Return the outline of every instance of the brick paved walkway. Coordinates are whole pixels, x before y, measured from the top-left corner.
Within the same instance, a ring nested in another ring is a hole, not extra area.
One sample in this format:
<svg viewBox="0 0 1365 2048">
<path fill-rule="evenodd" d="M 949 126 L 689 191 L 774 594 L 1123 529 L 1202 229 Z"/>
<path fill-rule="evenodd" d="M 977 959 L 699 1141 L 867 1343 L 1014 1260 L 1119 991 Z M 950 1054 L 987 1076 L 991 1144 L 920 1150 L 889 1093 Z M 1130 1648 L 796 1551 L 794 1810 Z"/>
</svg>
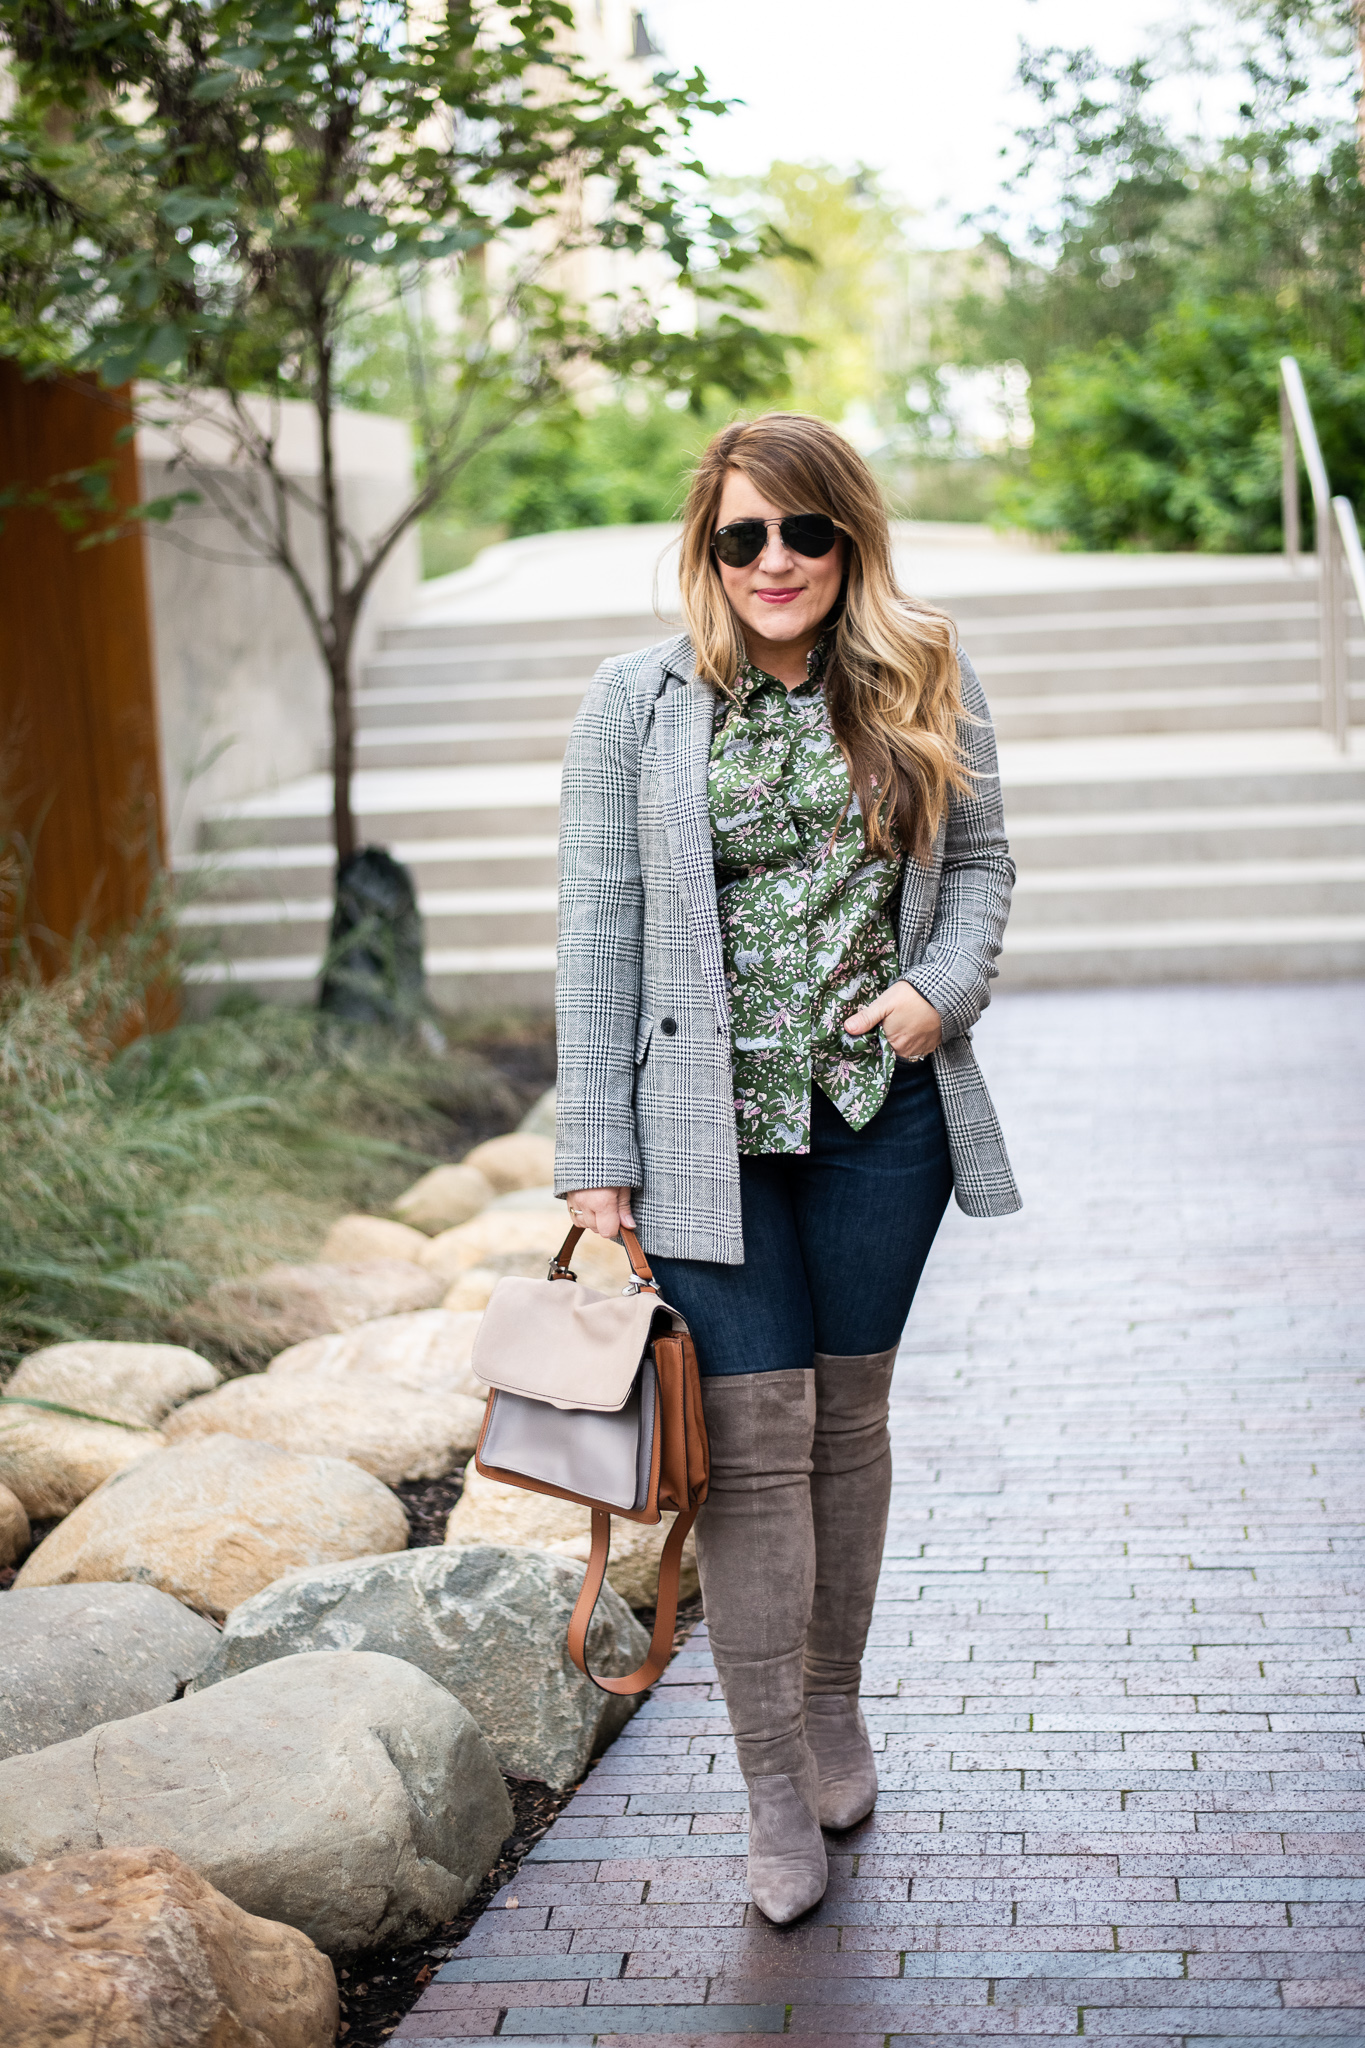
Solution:
<svg viewBox="0 0 1365 2048">
<path fill-rule="evenodd" d="M 775 1931 L 744 1901 L 742 1790 L 700 1634 L 399 2030 L 406 2043 L 501 2035 L 646 2048 L 718 2035 L 786 2032 L 860 2048 L 1095 2037 L 1137 2048 L 1235 2048 L 1269 2040 L 1365 2043 L 1365 1710 L 1359 1683 L 1364 1626 L 1365 992 L 1353 986 L 1025 995 L 1001 999 L 978 1034 L 1027 1194 L 1023 1216 L 982 1225 L 950 1212 L 907 1334 L 894 1397 L 897 1490 L 863 1701 L 881 1756 L 882 1797 L 872 1820 L 831 1844 L 832 1883 L 822 1906 L 795 1930 Z"/>
</svg>

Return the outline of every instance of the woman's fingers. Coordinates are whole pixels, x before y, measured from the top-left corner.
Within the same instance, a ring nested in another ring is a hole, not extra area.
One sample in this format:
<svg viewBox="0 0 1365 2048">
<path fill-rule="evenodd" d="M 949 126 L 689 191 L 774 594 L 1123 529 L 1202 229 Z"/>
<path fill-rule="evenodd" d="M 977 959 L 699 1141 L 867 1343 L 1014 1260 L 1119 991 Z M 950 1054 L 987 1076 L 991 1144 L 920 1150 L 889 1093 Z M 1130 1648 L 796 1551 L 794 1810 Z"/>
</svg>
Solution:
<svg viewBox="0 0 1365 2048">
<path fill-rule="evenodd" d="M 571 1221 L 606 1238 L 615 1238 L 622 1226 L 634 1228 L 634 1221 L 630 1205 L 630 1189 L 619 1188 L 583 1190 L 572 1193 L 566 1198 Z"/>
<path fill-rule="evenodd" d="M 843 1029 L 851 1035 L 863 1035 L 881 1023 L 892 1007 L 891 997 L 887 994 L 854 1012 L 847 1020 Z"/>
</svg>

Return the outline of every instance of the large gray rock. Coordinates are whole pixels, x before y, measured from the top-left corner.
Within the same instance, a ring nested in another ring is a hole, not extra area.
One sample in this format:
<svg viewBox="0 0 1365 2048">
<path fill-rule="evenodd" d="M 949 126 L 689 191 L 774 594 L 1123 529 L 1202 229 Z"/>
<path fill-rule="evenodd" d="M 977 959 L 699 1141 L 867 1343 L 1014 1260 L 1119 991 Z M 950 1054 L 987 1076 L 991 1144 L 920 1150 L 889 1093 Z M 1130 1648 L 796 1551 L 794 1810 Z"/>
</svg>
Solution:
<svg viewBox="0 0 1365 2048">
<path fill-rule="evenodd" d="M 592 1756 L 623 1726 L 637 1703 L 600 1692 L 571 1664 L 565 1645 L 568 1620 L 582 1580 L 582 1567 L 534 1550 L 479 1547 L 466 1549 L 430 1548 L 290 1574 L 234 1610 L 212 1655 L 195 1681 L 195 1692 L 270 1660 L 302 1651 L 349 1649 L 383 1652 L 413 1662 L 453 1692 L 475 1717 L 503 1770 L 561 1787 L 578 1781 Z M 647 1650 L 647 1637 L 623 1600 L 604 1586 L 588 1641 L 589 1663 L 605 1676 L 635 1670 Z"/>
<path fill-rule="evenodd" d="M 219 1639 L 214 1625 L 148 1584 L 94 1583 L 15 1589 L 0 1600 L 0 1758 L 35 1751 L 73 1738 L 105 1722 L 119 1720 L 168 1703 L 214 1651 Z"/>
<path fill-rule="evenodd" d="M 326 1653 L 279 1659 L 175 1704 L 102 1727 L 43 1752 L 0 1761 L 0 1870 L 99 1847 L 165 1846 L 246 1912 L 297 1927 L 326 1952 L 411 1941 L 456 1915 L 496 1859 L 514 1817 L 492 1754 L 472 1717 L 445 1688 L 404 1660 L 360 1653 Z"/>
</svg>

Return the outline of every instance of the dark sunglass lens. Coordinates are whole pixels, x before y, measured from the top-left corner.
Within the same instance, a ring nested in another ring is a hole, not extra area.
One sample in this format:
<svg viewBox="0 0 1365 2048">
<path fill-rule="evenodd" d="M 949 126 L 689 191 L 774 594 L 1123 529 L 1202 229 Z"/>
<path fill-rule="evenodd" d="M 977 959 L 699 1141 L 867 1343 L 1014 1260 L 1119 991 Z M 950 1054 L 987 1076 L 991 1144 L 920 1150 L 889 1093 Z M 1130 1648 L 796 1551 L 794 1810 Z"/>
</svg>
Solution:
<svg viewBox="0 0 1365 2048">
<path fill-rule="evenodd" d="M 784 543 L 793 551 L 807 558 L 816 558 L 826 555 L 835 545 L 838 535 L 834 522 L 826 515 L 796 515 L 783 520 L 781 530 Z"/>
<path fill-rule="evenodd" d="M 762 552 L 766 543 L 766 529 L 762 521 L 756 520 L 737 521 L 716 531 L 713 542 L 717 556 L 726 566 L 737 567 L 749 566 Z"/>
</svg>

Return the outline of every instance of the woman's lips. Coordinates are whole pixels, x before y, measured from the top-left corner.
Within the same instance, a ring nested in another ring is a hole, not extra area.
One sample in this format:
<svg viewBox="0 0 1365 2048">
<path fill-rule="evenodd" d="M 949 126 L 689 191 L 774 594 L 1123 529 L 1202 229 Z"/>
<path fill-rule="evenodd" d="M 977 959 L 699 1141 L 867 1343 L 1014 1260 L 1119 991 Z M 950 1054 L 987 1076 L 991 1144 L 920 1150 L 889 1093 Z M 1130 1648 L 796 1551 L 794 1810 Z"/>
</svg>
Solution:
<svg viewBox="0 0 1365 2048">
<path fill-rule="evenodd" d="M 759 590 L 754 593 L 760 600 L 766 603 L 780 605 L 788 603 L 800 597 L 804 593 L 799 589 L 784 589 L 780 590 Z"/>
</svg>

